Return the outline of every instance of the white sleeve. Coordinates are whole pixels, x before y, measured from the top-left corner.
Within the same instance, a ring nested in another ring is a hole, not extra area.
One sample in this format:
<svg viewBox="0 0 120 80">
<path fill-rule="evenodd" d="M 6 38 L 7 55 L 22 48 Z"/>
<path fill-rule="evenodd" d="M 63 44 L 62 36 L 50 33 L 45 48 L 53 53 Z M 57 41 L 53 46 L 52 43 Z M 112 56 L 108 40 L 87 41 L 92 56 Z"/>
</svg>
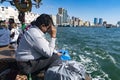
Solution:
<svg viewBox="0 0 120 80">
<path fill-rule="evenodd" d="M 55 54 L 57 54 L 58 52 L 55 48 L 53 52 Z"/>
<path fill-rule="evenodd" d="M 41 37 L 36 37 L 38 38 L 34 38 L 34 42 L 32 43 L 34 43 L 33 47 L 41 54 L 44 56 L 48 57 L 52 56 L 55 46 L 55 43 L 56 39 L 54 38 L 53 37 L 49 43 L 45 38 Z"/>
</svg>

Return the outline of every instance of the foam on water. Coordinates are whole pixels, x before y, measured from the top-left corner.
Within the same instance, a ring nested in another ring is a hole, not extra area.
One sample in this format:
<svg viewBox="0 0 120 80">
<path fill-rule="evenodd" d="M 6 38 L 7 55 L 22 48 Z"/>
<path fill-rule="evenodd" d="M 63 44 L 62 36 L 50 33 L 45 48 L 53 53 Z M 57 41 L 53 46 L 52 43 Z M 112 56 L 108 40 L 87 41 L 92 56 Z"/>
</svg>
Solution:
<svg viewBox="0 0 120 80">
<path fill-rule="evenodd" d="M 95 75 L 94 76 L 93 78 L 92 76 L 92 80 L 105 80 L 106 77 L 107 80 L 111 80 L 108 75 L 108 74 L 104 72 L 101 68 L 101 67 L 97 61 L 89 57 L 87 57 L 83 55 L 79 55 L 80 61 L 81 63 L 85 65 L 87 72 L 91 74 L 97 72 L 99 72 L 98 76 L 97 74 Z"/>
<path fill-rule="evenodd" d="M 75 60 L 78 61 L 84 65 L 88 73 L 90 73 L 93 79 L 91 80 L 120 80 L 119 73 L 120 75 L 120 45 L 120 39 L 119 35 L 120 31 L 120 28 L 113 28 L 109 29 L 103 28 L 87 28 L 81 27 L 77 28 L 63 28 L 62 27 L 58 28 L 58 30 L 59 35 L 58 36 L 58 40 L 59 40 L 57 44 L 58 44 L 60 49 L 64 49 L 69 51 L 70 55 L 74 61 Z"/>
<path fill-rule="evenodd" d="M 110 55 L 108 55 L 109 59 L 113 62 L 112 63 L 116 64 L 116 60 Z"/>
<path fill-rule="evenodd" d="M 89 55 L 92 53 L 85 51 L 83 52 Z"/>
<path fill-rule="evenodd" d="M 85 50 L 85 52 L 83 49 L 83 51 L 79 49 L 73 49 L 75 48 L 69 47 L 67 46 L 69 45 L 64 45 L 64 48 L 62 49 L 66 49 L 70 51 L 68 52 L 72 55 L 72 59 L 75 60 L 77 60 L 78 61 L 84 65 L 85 65 L 85 66 L 87 73 L 90 73 L 92 77 L 92 80 L 111 80 L 108 75 L 108 74 L 104 72 L 101 68 L 101 66 L 97 60 L 95 59 L 98 58 L 102 60 L 109 59 L 109 61 L 110 61 L 115 64 L 116 64 L 116 62 L 114 58 L 109 54 L 108 53 L 101 50 L 99 51 L 93 50 L 95 51 L 90 50 L 92 51 L 87 50 L 89 51 Z M 81 53 L 78 53 L 79 51 Z M 78 52 L 76 51 L 78 50 Z"/>
</svg>

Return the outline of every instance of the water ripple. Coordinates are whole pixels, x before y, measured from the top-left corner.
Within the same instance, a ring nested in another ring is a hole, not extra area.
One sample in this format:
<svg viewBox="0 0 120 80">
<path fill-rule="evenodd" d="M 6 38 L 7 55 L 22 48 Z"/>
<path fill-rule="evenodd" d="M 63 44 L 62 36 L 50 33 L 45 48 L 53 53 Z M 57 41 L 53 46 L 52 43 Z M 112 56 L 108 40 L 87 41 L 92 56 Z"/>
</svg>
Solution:
<svg viewBox="0 0 120 80">
<path fill-rule="evenodd" d="M 61 27 L 57 29 L 59 30 L 58 31 L 57 38 L 58 36 L 57 42 L 57 46 L 61 49 L 65 49 L 69 51 L 70 55 L 71 55 L 73 60 L 79 61 L 81 63 L 85 65 L 87 72 L 91 74 L 92 78 L 92 80 L 120 80 L 120 76 L 119 78 L 120 72 L 120 34 L 120 28 L 113 28 L 107 29 L 103 27 L 104 28 L 89 28 L 81 27 L 76 28 L 70 27 Z"/>
</svg>

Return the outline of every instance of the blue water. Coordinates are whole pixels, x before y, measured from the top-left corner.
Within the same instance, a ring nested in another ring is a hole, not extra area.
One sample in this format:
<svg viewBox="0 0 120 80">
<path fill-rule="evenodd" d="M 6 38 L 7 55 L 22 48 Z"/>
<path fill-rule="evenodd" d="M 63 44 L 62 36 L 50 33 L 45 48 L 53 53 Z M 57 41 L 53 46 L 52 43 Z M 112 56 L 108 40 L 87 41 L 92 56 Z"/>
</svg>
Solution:
<svg viewBox="0 0 120 80">
<path fill-rule="evenodd" d="M 84 27 L 58 27 L 57 30 L 57 42 L 56 44 L 59 49 L 64 49 L 69 50 L 70 55 L 71 55 L 73 60 L 79 61 L 80 63 L 84 64 L 85 68 L 86 68 L 87 72 L 91 74 L 92 80 L 120 80 L 120 28 L 108 28 L 100 27 L 102 28 L 93 27 L 95 28 L 89 27 L 90 28 Z"/>
</svg>

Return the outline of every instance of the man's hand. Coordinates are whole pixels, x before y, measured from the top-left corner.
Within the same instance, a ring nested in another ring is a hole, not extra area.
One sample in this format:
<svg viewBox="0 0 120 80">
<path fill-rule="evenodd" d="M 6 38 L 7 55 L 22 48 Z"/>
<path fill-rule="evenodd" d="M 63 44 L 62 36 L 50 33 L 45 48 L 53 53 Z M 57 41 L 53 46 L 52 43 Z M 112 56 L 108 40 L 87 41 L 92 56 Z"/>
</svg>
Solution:
<svg viewBox="0 0 120 80">
<path fill-rule="evenodd" d="M 55 53 L 59 56 L 63 55 L 62 54 L 58 52 L 59 53 Z"/>
<path fill-rule="evenodd" d="M 57 33 L 56 27 L 52 26 L 51 25 L 49 33 L 51 36 L 51 38 L 56 38 L 56 31 Z"/>
</svg>

